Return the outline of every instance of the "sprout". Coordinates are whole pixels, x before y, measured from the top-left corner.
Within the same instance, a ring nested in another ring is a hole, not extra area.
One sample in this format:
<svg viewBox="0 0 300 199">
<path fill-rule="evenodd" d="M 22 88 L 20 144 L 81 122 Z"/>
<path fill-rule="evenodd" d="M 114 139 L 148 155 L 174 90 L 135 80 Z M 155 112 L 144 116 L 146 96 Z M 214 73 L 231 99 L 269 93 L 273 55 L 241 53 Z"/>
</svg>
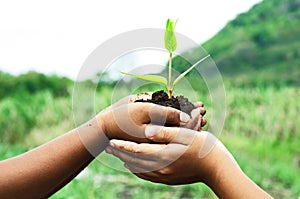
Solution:
<svg viewBox="0 0 300 199">
<path fill-rule="evenodd" d="M 199 64 L 209 57 L 211 55 L 208 55 L 198 61 L 175 79 L 173 83 L 172 78 L 172 56 L 174 51 L 176 50 L 177 46 L 176 36 L 174 31 L 177 21 L 172 21 L 168 19 L 166 24 L 166 28 L 164 38 L 164 44 L 166 49 L 169 53 L 168 77 L 168 81 L 165 77 L 157 75 L 139 75 L 130 73 L 120 72 L 123 74 L 127 75 L 154 82 L 160 83 L 164 85 L 165 85 L 168 91 L 169 98 L 170 98 L 174 97 L 172 95 L 175 85 L 188 73 Z"/>
</svg>

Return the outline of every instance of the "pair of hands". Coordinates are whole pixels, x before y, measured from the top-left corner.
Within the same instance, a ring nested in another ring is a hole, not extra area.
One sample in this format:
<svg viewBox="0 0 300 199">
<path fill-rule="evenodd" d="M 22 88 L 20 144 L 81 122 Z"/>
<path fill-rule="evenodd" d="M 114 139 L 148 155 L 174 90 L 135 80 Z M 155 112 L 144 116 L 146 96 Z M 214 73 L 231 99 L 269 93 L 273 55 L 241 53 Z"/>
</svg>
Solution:
<svg viewBox="0 0 300 199">
<path fill-rule="evenodd" d="M 206 121 L 203 117 L 205 110 L 202 103 L 196 103 L 195 107 L 190 116 L 178 110 L 149 103 L 132 103 L 137 99 L 144 98 L 150 98 L 150 94 L 143 95 L 135 95 L 124 98 L 110 107 L 101 112 L 97 115 L 96 120 L 102 131 L 101 136 L 105 135 L 110 140 L 103 146 L 106 147 L 106 152 L 114 155 L 124 162 L 124 166 L 139 177 L 150 181 L 172 185 L 185 184 L 197 182 L 203 182 L 207 185 L 214 191 L 216 195 L 222 198 L 272 198 L 270 196 L 246 176 L 240 168 L 230 153 L 218 139 L 208 132 L 200 131 L 202 126 L 206 125 Z"/>
<path fill-rule="evenodd" d="M 141 98 L 146 99 L 149 95 L 135 95 L 124 98 L 110 107 L 103 111 L 97 116 L 102 129 L 110 140 L 109 146 L 106 148 L 106 152 L 114 155 L 124 162 L 125 167 L 139 177 L 150 181 L 168 184 L 184 184 L 196 182 L 208 182 L 216 171 L 216 167 L 213 164 L 214 159 L 209 152 L 213 151 L 215 145 L 220 142 L 208 132 L 199 132 L 206 123 L 206 121 L 203 117 L 206 111 L 203 107 L 203 103 L 199 102 L 195 104 L 195 108 L 192 112 L 190 116 L 178 110 L 149 103 L 130 103 Z M 165 127 L 165 123 L 166 125 L 175 127 Z"/>
<path fill-rule="evenodd" d="M 137 176 L 146 180 L 171 185 L 188 184 L 198 182 L 203 182 L 207 184 L 211 184 L 213 180 L 217 178 L 218 168 L 219 163 L 215 163 L 223 156 L 219 152 L 226 153 L 226 149 L 212 134 L 203 131 L 199 132 L 184 128 L 165 127 L 153 125 L 148 125 L 145 130 L 145 133 L 149 140 L 153 141 L 154 143 L 139 143 L 134 142 L 114 139 L 110 141 L 109 145 L 106 149 L 107 153 L 112 154 L 124 162 L 124 166 Z"/>
</svg>

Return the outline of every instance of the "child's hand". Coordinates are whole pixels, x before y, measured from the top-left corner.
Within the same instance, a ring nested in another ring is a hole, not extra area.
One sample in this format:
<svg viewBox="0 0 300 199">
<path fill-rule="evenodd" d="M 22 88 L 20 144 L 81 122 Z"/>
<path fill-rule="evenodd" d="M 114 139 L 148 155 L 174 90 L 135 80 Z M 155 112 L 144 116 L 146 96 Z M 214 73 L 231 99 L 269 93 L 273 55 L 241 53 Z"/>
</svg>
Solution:
<svg viewBox="0 0 300 199">
<path fill-rule="evenodd" d="M 109 153 L 111 153 L 123 161 L 128 169 L 139 177 L 150 181 L 173 185 L 197 182 L 206 182 L 216 177 L 218 168 L 222 163 L 223 159 L 231 156 L 224 146 L 220 143 L 218 139 L 208 132 L 199 132 L 183 128 L 177 128 L 148 125 L 144 134 L 150 139 L 158 144 L 150 144 L 146 143 L 138 144 L 133 142 L 118 140 L 110 140 L 110 146 L 105 150 Z"/>
<path fill-rule="evenodd" d="M 143 94 L 131 95 L 124 98 L 115 103 L 101 112 L 97 116 L 97 120 L 101 128 L 109 139 L 122 139 L 140 142 L 149 142 L 149 140 L 145 139 L 144 132 L 145 126 L 151 123 L 152 124 L 174 126 L 180 127 L 179 126 L 196 130 L 201 130 L 201 127 L 205 125 L 206 121 L 203 117 L 206 111 L 203 107 L 203 103 L 199 102 L 195 104 L 196 109 L 192 110 L 191 116 L 176 109 L 153 104 L 149 103 L 140 102 L 134 103 L 137 99 L 143 99 L 145 100 L 151 98 L 152 93 L 145 93 Z"/>
</svg>

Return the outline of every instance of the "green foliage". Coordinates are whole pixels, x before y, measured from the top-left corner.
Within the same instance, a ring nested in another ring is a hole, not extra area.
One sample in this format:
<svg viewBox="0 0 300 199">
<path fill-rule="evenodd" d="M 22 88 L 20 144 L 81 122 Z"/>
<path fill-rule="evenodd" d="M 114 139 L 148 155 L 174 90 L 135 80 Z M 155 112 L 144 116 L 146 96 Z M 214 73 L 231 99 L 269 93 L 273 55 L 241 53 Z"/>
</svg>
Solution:
<svg viewBox="0 0 300 199">
<path fill-rule="evenodd" d="M 146 80 L 154 82 L 160 83 L 166 86 L 167 86 L 167 79 L 164 77 L 156 75 L 141 75 L 133 74 L 129 73 L 121 72 L 123 74 L 139 78 L 140 79 Z"/>
<path fill-rule="evenodd" d="M 65 117 L 70 117 L 71 114 L 65 99 L 62 103 L 58 103 L 62 100 L 58 98 L 54 101 L 55 98 L 53 96 L 49 91 L 44 91 L 32 95 L 30 94 L 23 93 L 20 95 L 15 95 L 12 97 L 8 97 L 0 101 L 0 142 L 3 143 L 13 143 L 22 142 L 26 138 L 33 128 L 37 127 L 41 128 L 44 126 L 48 126 L 55 125 L 63 121 Z"/>
<path fill-rule="evenodd" d="M 0 149 L 0 161 L 3 160 L 10 158 L 25 152 L 28 150 L 28 146 L 27 148 L 23 143 L 19 144 L 13 144 L 5 143 L 1 142 Z"/>
<path fill-rule="evenodd" d="M 171 21 L 169 18 L 167 21 L 164 40 L 165 42 L 165 47 L 168 51 L 170 55 L 169 58 L 168 77 L 168 81 L 165 77 L 157 75 L 139 75 L 130 73 L 120 72 L 123 74 L 135 77 L 141 79 L 159 83 L 165 85 L 169 94 L 169 98 L 172 98 L 173 89 L 178 82 L 194 68 L 211 55 L 207 55 L 203 58 L 198 61 L 193 65 L 188 68 L 188 69 L 183 71 L 173 82 L 172 77 L 172 54 L 174 50 L 175 50 L 177 46 L 176 37 L 174 31 L 175 26 L 177 22 L 178 21 Z"/>
<path fill-rule="evenodd" d="M 1 72 L 0 73 L 0 85 L 1 83 L 0 92 L 0 142 L 15 143 L 23 140 L 26 136 L 34 127 L 38 126 L 38 120 L 39 116 L 46 108 L 50 108 L 54 98 L 59 97 L 68 96 L 69 92 L 68 90 L 72 82 L 69 79 L 55 76 L 47 76 L 43 74 L 35 72 L 30 72 L 18 76 L 14 76 Z M 46 118 L 45 122 L 49 122 L 49 118 Z M 57 114 L 55 117 L 58 119 L 60 118 Z M 64 108 L 60 109 L 64 111 Z"/>
<path fill-rule="evenodd" d="M 10 96 L 14 96 L 14 95 L 18 96 L 24 94 L 33 94 L 38 92 L 47 90 L 51 93 L 56 97 L 69 95 L 68 89 L 72 82 L 67 78 L 60 77 L 52 75 L 53 76 L 47 76 L 43 74 L 35 72 L 30 72 L 18 76 L 14 76 L 4 73 L 0 71 L 0 99 Z"/>
<path fill-rule="evenodd" d="M 113 79 L 112 79 L 107 71 L 103 71 L 105 72 L 101 72 L 97 73 L 96 78 L 99 84 L 98 83 L 98 87 L 105 86 L 114 86 L 117 82 L 119 80 Z M 84 80 L 87 81 L 94 81 L 92 80 Z M 90 83 L 94 84 L 93 82 Z"/>
<path fill-rule="evenodd" d="M 300 42 L 299 38 L 300 32 L 300 9 L 298 9 L 300 4 L 298 0 L 265 0 L 254 6 L 247 12 L 239 15 L 214 36 L 203 44 L 203 47 L 209 52 L 216 63 L 223 76 L 231 78 L 233 74 L 234 76 L 242 75 L 245 81 L 250 84 L 256 84 L 255 74 L 267 77 L 263 80 L 265 84 L 278 84 L 275 82 L 280 81 L 290 85 L 300 85 L 300 68 Z M 175 57 L 173 63 L 173 68 L 180 72 L 184 71 L 187 65 L 185 60 L 181 57 Z M 184 54 L 191 59 L 197 56 L 198 48 L 191 52 Z M 252 75 L 244 75 L 250 73 Z"/>
<path fill-rule="evenodd" d="M 175 51 L 177 47 L 177 42 L 176 37 L 174 31 L 177 21 L 172 21 L 169 19 L 168 18 L 166 25 L 166 27 L 164 39 L 164 43 L 165 47 L 171 55 Z"/>
<path fill-rule="evenodd" d="M 224 129 L 227 130 L 223 133 L 242 135 L 258 139 L 263 139 L 282 142 L 283 141 L 300 140 L 300 132 L 295 126 L 298 120 L 300 122 L 300 104 L 297 96 L 300 96 L 300 90 L 297 88 L 282 87 L 282 88 L 267 87 L 249 88 L 240 88 L 232 86 L 226 88 L 227 104 L 227 118 Z M 283 96 L 288 96 L 288 99 L 283 99 Z"/>
</svg>

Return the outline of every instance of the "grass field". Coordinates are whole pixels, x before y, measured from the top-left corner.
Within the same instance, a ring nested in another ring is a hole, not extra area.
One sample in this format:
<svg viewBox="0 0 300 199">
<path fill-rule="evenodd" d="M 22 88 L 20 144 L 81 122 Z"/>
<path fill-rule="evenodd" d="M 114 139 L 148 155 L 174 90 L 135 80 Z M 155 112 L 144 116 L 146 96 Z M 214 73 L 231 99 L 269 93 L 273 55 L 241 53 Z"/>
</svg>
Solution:
<svg viewBox="0 0 300 199">
<path fill-rule="evenodd" d="M 300 196 L 300 132 L 299 128 L 300 116 L 300 105 L 299 100 L 300 88 L 292 87 L 280 87 L 238 88 L 228 84 L 226 88 L 226 104 L 227 114 L 224 128 L 222 133 L 219 137 L 232 153 L 246 174 L 264 189 L 277 198 L 296 198 Z M 0 103 L 1 134 L 2 143 L 0 147 L 0 158 L 4 159 L 22 153 L 67 131 L 74 127 L 74 123 L 71 102 L 71 97 L 54 98 L 47 92 L 41 92 L 25 97 L 3 99 Z M 118 171 L 107 166 L 101 161 L 95 160 L 77 177 L 70 183 L 50 198 L 56 199 L 61 198 L 141 198 L 217 198 L 207 186 L 200 183 L 182 186 L 168 186 L 144 181 L 127 172 Z M 97 111 L 110 104 L 110 99 L 102 96 L 110 96 L 111 89 L 105 88 L 96 94 Z M 208 95 L 202 94 L 199 100 L 204 101 L 206 105 L 208 122 L 209 120 L 211 107 Z M 100 159 L 111 159 L 109 155 L 101 154 Z M 19 125 L 11 125 L 11 121 Z"/>
</svg>

